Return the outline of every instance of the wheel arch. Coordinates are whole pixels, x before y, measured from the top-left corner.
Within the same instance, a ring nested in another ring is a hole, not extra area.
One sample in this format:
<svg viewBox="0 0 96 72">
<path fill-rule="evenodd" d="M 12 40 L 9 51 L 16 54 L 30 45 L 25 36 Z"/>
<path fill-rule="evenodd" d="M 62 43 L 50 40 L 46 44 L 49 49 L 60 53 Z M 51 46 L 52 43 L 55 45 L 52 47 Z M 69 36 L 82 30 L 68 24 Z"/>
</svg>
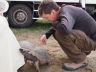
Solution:
<svg viewBox="0 0 96 72">
<path fill-rule="evenodd" d="M 22 1 L 24 2 L 18 1 L 20 2 L 17 1 L 13 2 L 15 1 L 11 2 L 10 2 L 9 6 L 9 10 L 13 5 L 19 4 L 23 4 L 28 5 L 32 10 L 33 8 L 33 2 L 26 2 Z"/>
<path fill-rule="evenodd" d="M 5 18 L 8 14 L 9 10 L 12 6 L 13 6 L 17 4 L 24 4 L 30 7 L 32 11 L 33 9 L 33 2 L 26 2 L 22 1 L 24 2 L 20 1 L 11 1 L 13 2 L 9 2 L 9 7 L 8 11 L 4 13 Z"/>
<path fill-rule="evenodd" d="M 31 11 L 31 13 L 30 13 L 32 17 L 32 12 L 34 11 L 32 9 L 31 7 L 29 7 L 29 5 L 26 5 L 26 4 L 22 3 L 19 2 L 19 3 L 15 3 L 16 4 L 12 3 L 12 5 L 11 5 L 10 9 L 9 9 L 8 14 L 9 16 L 8 16 L 8 21 L 9 23 L 12 27 L 20 27 L 20 28 L 26 28 L 26 27 L 29 27 L 31 25 L 31 23 L 25 25 L 26 22 L 28 22 L 30 20 L 30 22 L 32 22 L 33 23 L 33 20 L 28 19 L 28 21 L 24 22 L 24 24 L 21 25 L 17 23 L 16 25 L 14 21 L 14 20 L 16 20 L 15 18 L 12 19 L 13 16 L 12 16 L 12 14 L 10 13 L 10 11 L 13 13 L 15 9 L 14 6 L 17 7 L 18 5 L 23 5 L 24 6 L 24 9 L 26 8 L 25 6 L 27 6 L 27 10 Z M 11 23 L 14 22 L 14 24 Z M 20 7 L 20 6 L 19 6 Z M 21 6 L 22 7 L 22 6 Z M 11 10 L 12 9 L 12 10 Z M 13 10 L 13 11 L 12 11 Z M 11 16 L 10 15 L 11 15 Z M 32 19 L 32 18 L 31 18 Z M 12 20 L 11 19 L 12 19 Z M 14 19 L 14 20 L 13 20 Z M 12 20 L 13 20 L 13 21 Z M 12 26 L 13 25 L 13 26 Z"/>
</svg>

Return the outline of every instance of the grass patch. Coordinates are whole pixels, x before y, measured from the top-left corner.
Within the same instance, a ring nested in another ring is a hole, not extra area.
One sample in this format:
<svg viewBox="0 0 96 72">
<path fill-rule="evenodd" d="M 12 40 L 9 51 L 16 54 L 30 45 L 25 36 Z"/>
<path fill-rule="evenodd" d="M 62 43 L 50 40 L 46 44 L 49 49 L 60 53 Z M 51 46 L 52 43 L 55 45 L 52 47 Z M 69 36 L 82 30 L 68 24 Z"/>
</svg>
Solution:
<svg viewBox="0 0 96 72">
<path fill-rule="evenodd" d="M 48 31 L 47 30 L 53 25 L 49 22 L 45 22 L 45 20 L 37 20 L 33 25 L 28 28 L 11 28 L 12 30 L 15 34 L 22 33 L 31 32 L 35 31 L 42 32 L 44 30 Z"/>
<path fill-rule="evenodd" d="M 45 20 L 37 20 L 32 26 L 28 28 L 29 30 L 34 31 L 47 30 L 53 25 L 49 22 L 45 22 Z"/>
</svg>

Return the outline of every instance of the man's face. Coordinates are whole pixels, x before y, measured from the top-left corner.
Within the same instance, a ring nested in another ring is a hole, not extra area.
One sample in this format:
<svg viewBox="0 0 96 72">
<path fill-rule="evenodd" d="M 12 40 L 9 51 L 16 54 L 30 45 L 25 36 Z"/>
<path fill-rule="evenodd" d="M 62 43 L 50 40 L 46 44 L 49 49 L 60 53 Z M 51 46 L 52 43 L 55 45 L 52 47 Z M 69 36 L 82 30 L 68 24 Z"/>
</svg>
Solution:
<svg viewBox="0 0 96 72">
<path fill-rule="evenodd" d="M 57 15 L 56 11 L 52 10 L 50 14 L 47 14 L 43 13 L 42 16 L 46 21 L 47 22 L 52 22 L 52 23 L 56 21 L 57 19 Z"/>
</svg>

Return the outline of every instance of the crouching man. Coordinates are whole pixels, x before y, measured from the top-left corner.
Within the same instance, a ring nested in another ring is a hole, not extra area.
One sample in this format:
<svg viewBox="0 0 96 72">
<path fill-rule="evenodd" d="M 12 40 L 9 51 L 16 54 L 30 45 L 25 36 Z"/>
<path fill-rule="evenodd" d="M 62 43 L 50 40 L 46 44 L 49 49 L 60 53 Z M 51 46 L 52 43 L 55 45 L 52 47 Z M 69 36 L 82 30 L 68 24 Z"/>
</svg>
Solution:
<svg viewBox="0 0 96 72">
<path fill-rule="evenodd" d="M 95 50 L 96 46 L 95 39 L 96 41 L 96 23 L 94 19 L 84 10 L 78 7 L 73 6 L 69 5 L 64 5 L 64 3 L 61 7 L 57 5 L 54 1 L 50 0 L 43 0 L 39 6 L 38 11 L 39 9 L 38 14 L 42 17 L 47 21 L 52 22 L 52 27 L 42 36 L 40 40 L 42 44 L 46 44 L 46 39 L 47 39 L 53 34 L 55 38 L 58 42 L 63 50 L 71 60 L 73 62 L 71 63 L 65 63 L 63 64 L 63 68 L 70 71 L 85 67 L 88 65 L 88 61 L 86 57 L 86 55 L 88 55 L 93 50 Z"/>
</svg>

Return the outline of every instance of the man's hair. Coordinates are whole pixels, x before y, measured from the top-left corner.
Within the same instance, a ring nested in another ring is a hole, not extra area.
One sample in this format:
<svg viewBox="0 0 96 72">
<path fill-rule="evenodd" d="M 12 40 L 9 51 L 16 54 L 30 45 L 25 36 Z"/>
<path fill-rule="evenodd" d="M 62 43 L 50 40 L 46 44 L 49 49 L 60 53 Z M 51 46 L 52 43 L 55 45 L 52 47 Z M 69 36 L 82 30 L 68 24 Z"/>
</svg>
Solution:
<svg viewBox="0 0 96 72">
<path fill-rule="evenodd" d="M 42 16 L 43 13 L 48 14 L 50 14 L 52 10 L 58 11 L 59 9 L 59 5 L 58 7 L 57 3 L 52 0 L 43 0 L 39 6 L 38 8 L 38 12 L 39 16 Z"/>
</svg>

